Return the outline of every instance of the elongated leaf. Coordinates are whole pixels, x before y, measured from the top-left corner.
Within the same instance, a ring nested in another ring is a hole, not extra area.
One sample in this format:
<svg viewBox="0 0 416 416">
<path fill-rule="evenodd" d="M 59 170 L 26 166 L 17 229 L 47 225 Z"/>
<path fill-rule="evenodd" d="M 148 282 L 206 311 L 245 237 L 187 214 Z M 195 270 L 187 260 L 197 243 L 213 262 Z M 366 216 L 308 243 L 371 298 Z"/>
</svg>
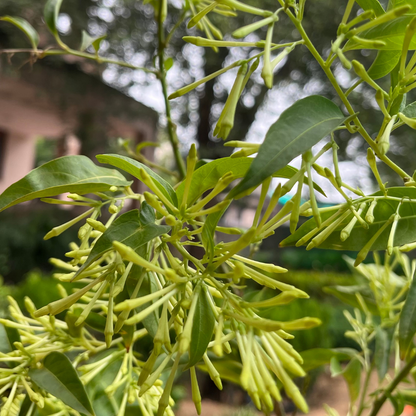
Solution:
<svg viewBox="0 0 416 416">
<path fill-rule="evenodd" d="M 387 197 L 395 197 L 398 199 L 394 200 L 387 198 L 380 198 L 374 210 L 374 222 L 369 225 L 369 229 L 365 229 L 357 222 L 347 240 L 342 243 L 340 239 L 340 231 L 348 224 L 352 217 L 352 214 L 336 228 L 332 234 L 317 248 L 358 251 L 361 250 L 374 234 L 382 227 L 392 214 L 396 213 L 397 207 L 403 198 L 403 202 L 399 210 L 399 213 L 401 217 L 398 222 L 394 238 L 394 246 L 399 246 L 416 241 L 416 204 L 405 201 L 416 199 L 416 189 L 408 187 L 394 187 L 387 190 Z M 316 224 L 314 219 L 310 219 L 305 223 L 293 234 L 281 242 L 281 246 L 288 246 L 293 245 L 307 233 L 316 228 Z M 376 240 L 371 248 L 372 251 L 386 249 L 391 227 L 387 227 L 381 235 Z M 337 209 L 333 211 L 328 211 L 321 216 L 323 221 L 335 213 Z M 382 192 L 377 192 L 371 196 L 382 196 Z M 361 217 L 365 217 L 366 211 L 364 211 Z"/>
<path fill-rule="evenodd" d="M 406 299 L 400 315 L 399 326 L 399 341 L 400 353 L 402 360 L 406 357 L 408 351 L 413 343 L 413 338 L 416 332 L 416 280 L 414 276 L 410 285 Z"/>
<path fill-rule="evenodd" d="M 91 46 L 95 38 L 91 36 L 84 30 L 83 29 L 82 34 L 81 45 L 79 49 L 80 51 L 84 51 L 90 46 Z"/>
<path fill-rule="evenodd" d="M 357 359 L 352 359 L 345 369 L 344 369 L 342 374 L 348 385 L 350 397 L 351 402 L 354 403 L 357 399 L 359 395 L 360 391 L 361 379 L 361 375 L 362 367 L 360 361 Z"/>
<path fill-rule="evenodd" d="M 405 15 L 397 18 L 389 22 L 378 25 L 366 31 L 364 31 L 359 34 L 360 38 L 368 40 L 380 40 L 385 42 L 385 46 L 380 47 L 366 45 L 364 49 L 391 50 L 401 50 L 402 48 L 406 27 L 410 22 L 414 16 Z M 345 50 L 361 49 L 363 47 L 358 42 L 350 40 L 346 45 Z M 416 50 L 416 39 L 414 38 L 410 41 L 409 50 Z M 404 2 L 406 5 L 408 2 Z"/>
<path fill-rule="evenodd" d="M 156 218 L 155 216 L 155 212 L 154 208 L 149 205 L 145 200 L 141 203 L 139 221 L 143 226 L 154 223 Z"/>
<path fill-rule="evenodd" d="M 19 342 L 21 341 L 19 333 L 17 329 L 10 327 L 5 326 L 2 324 L 0 324 L 0 352 L 6 354 L 16 349 L 16 347 L 12 344 L 15 342 Z"/>
<path fill-rule="evenodd" d="M 379 16 L 385 13 L 385 12 L 378 0 L 356 0 L 356 1 L 361 8 L 365 11 L 369 10 L 373 10 L 375 12 L 376 16 Z"/>
<path fill-rule="evenodd" d="M 188 206 L 192 205 L 203 193 L 210 189 L 214 188 L 220 178 L 226 173 L 231 172 L 237 178 L 241 178 L 245 176 L 254 160 L 253 158 L 245 157 L 235 158 L 227 157 L 211 161 L 203 165 L 194 172 L 192 179 L 188 196 Z M 286 166 L 272 174 L 271 176 L 290 179 L 298 170 L 291 166 Z M 176 192 L 180 204 L 182 201 L 184 190 L 184 181 L 178 187 Z M 325 194 L 321 188 L 316 184 L 314 184 L 314 188 L 319 192 L 325 196 Z"/>
<path fill-rule="evenodd" d="M 376 330 L 375 343 L 375 354 L 374 359 L 378 375 L 380 381 L 382 381 L 386 375 L 389 367 L 389 361 L 391 345 L 391 342 L 393 338 L 394 328 L 389 328 L 389 331 L 384 329 L 378 326 Z"/>
<path fill-rule="evenodd" d="M 74 278 L 112 248 L 113 241 L 118 241 L 136 250 L 145 244 L 158 236 L 168 232 L 170 228 L 169 226 L 159 225 L 152 223 L 150 223 L 144 226 L 140 223 L 139 216 L 139 211 L 137 210 L 131 210 L 117 218 L 107 230 L 103 233 L 94 246 L 85 262 L 75 275 Z"/>
<path fill-rule="evenodd" d="M 214 246 L 215 248 L 214 236 L 216 227 L 219 221 L 224 214 L 227 209 L 229 205 L 228 205 L 219 211 L 208 215 L 204 223 L 201 235 L 202 241 L 203 244 L 210 259 L 214 256 Z"/>
<path fill-rule="evenodd" d="M 89 416 L 95 415 L 84 387 L 80 380 L 76 371 L 69 360 L 64 354 L 57 352 L 52 352 L 46 356 L 43 362 L 43 368 L 39 369 L 33 369 L 29 370 L 29 375 L 34 382 L 40 387 L 49 393 L 54 396 L 73 409 L 81 413 Z"/>
<path fill-rule="evenodd" d="M 168 199 L 174 206 L 178 207 L 178 202 L 176 194 L 174 190 L 171 185 L 158 175 L 146 166 L 130 158 L 114 154 L 107 154 L 105 155 L 98 155 L 97 159 L 100 163 L 104 163 L 109 164 L 125 171 L 129 173 L 140 180 L 141 178 L 140 169 L 144 169 L 152 178 L 155 182 L 156 185 L 160 190 Z"/>
<path fill-rule="evenodd" d="M 329 100 L 320 96 L 310 96 L 298 101 L 282 113 L 278 120 L 270 127 L 264 142 L 260 147 L 258 154 L 251 165 L 249 170 L 242 181 L 230 192 L 229 196 L 234 197 L 253 187 L 257 186 L 274 173 L 286 166 L 291 160 L 308 150 L 345 121 L 345 117 L 337 106 Z"/>
<path fill-rule="evenodd" d="M 33 49 L 36 50 L 39 43 L 39 35 L 32 25 L 24 19 L 19 17 L 5 16 L 1 17 L 0 16 L 0 21 L 6 21 L 14 25 L 19 29 L 26 35 L 29 40 L 31 44 Z"/>
<path fill-rule="evenodd" d="M 356 350 L 348 348 L 334 348 L 330 349 L 320 348 L 316 348 L 303 351 L 300 354 L 303 360 L 302 368 L 307 372 L 311 370 L 319 367 L 326 364 L 329 364 L 332 358 L 336 357 L 338 361 L 342 361 L 350 359 L 358 353 Z"/>
<path fill-rule="evenodd" d="M 399 61 L 401 55 L 401 51 L 399 50 L 386 51 L 382 50 L 384 51 L 379 51 L 375 60 L 369 69 L 368 74 L 371 78 L 375 80 L 383 77 L 389 74 L 396 66 Z"/>
<path fill-rule="evenodd" d="M 215 317 L 210 305 L 208 298 L 209 294 L 207 294 L 206 290 L 201 290 L 201 291 L 198 297 L 193 323 L 191 338 L 189 358 L 189 362 L 187 365 L 187 369 L 195 365 L 201 360 L 204 353 L 205 353 L 213 334 L 215 323 Z"/>
<path fill-rule="evenodd" d="M 22 179 L 12 185 L 3 192 L 0 196 L 0 212 L 5 209 L 17 204 L 34 199 L 55 196 L 65 192 L 72 192 L 80 194 L 86 194 L 91 192 L 108 191 L 111 186 L 129 186 L 132 182 L 126 180 L 118 171 L 97 166 L 88 158 L 84 156 L 65 156 L 46 163 L 32 171 Z"/>
<path fill-rule="evenodd" d="M 62 2 L 62 0 L 48 0 L 44 8 L 44 18 L 47 25 L 51 33 L 55 35 L 56 37 L 58 34 L 57 25 L 58 15 L 59 17 L 59 12 Z"/>
</svg>

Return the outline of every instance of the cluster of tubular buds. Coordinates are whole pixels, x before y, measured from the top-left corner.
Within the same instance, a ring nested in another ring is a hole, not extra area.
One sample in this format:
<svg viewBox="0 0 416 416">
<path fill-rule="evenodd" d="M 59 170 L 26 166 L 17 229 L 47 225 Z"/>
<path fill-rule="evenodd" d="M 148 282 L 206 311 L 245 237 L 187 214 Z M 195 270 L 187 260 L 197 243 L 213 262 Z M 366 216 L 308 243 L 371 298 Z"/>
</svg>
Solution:
<svg viewBox="0 0 416 416">
<path fill-rule="evenodd" d="M 24 397 L 28 396 L 32 403 L 32 407 L 44 408 L 45 404 L 59 410 L 68 409 L 64 405 L 33 384 L 28 374 L 28 370 L 37 366 L 45 356 L 54 351 L 65 352 L 75 348 L 84 349 L 85 345 L 82 341 L 71 336 L 66 323 L 52 317 L 44 317 L 38 318 L 34 316 L 35 306 L 29 298 L 25 298 L 25 305 L 30 316 L 24 315 L 14 298 L 9 297 L 9 312 L 12 319 L 0 319 L 0 324 L 4 326 L 9 339 L 10 351 L 0 353 L 0 393 L 3 403 L 0 414 L 2 416 L 17 415 Z M 14 335 L 10 338 L 7 331 L 13 331 Z"/>
<path fill-rule="evenodd" d="M 145 394 L 138 395 L 140 390 L 137 384 L 139 378 L 143 367 L 143 362 L 138 359 L 134 350 L 134 339 L 128 347 L 120 350 L 109 350 L 105 357 L 93 362 L 77 367 L 78 371 L 82 374 L 81 380 L 86 386 L 102 373 L 104 369 L 117 362 L 121 363 L 113 380 L 109 385 L 105 387 L 104 392 L 110 400 L 114 400 L 114 396 L 117 392 L 121 397 L 121 400 L 117 414 L 117 416 L 124 416 L 128 404 L 133 404 L 137 403 L 143 416 L 153 416 L 157 411 L 159 406 L 159 402 L 163 394 L 163 382 L 159 379 L 154 380 L 153 384 Z M 172 408 L 174 404 L 173 398 L 169 397 L 168 405 L 161 414 L 168 416 L 173 416 Z"/>
<path fill-rule="evenodd" d="M 234 322 L 236 340 L 243 367 L 240 378 L 242 387 L 246 389 L 257 408 L 268 413 L 274 409 L 273 400 L 282 401 L 280 392 L 276 385 L 273 375 L 281 382 L 286 393 L 293 401 L 296 406 L 304 413 L 308 413 L 308 407 L 297 386 L 287 372 L 288 370 L 294 377 L 304 377 L 305 373 L 301 366 L 303 362 L 301 357 L 286 340 L 294 337 L 283 331 L 267 332 L 243 325 Z"/>
</svg>

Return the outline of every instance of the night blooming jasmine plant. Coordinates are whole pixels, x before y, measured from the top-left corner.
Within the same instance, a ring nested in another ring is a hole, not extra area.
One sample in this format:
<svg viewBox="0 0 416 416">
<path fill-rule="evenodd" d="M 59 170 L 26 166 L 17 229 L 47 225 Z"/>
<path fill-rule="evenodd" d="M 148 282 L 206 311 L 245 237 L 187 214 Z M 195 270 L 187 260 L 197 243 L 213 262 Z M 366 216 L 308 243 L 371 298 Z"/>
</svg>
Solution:
<svg viewBox="0 0 416 416">
<path fill-rule="evenodd" d="M 52 229 L 44 239 L 56 238 L 71 227 L 79 227 L 78 238 L 61 258 L 51 258 L 51 263 L 61 271 L 54 276 L 68 288 L 57 284 L 62 298 L 38 309 L 27 296 L 23 312 L 13 298 L 9 298 L 9 317 L 0 320 L 0 416 L 71 415 L 123 416 L 127 414 L 172 415 L 171 389 L 178 373 L 189 373 L 196 412 L 202 411 L 196 368 L 206 372 L 220 390 L 224 379 L 240 384 L 257 408 L 267 414 L 280 406 L 284 394 L 302 411 L 308 413 L 307 401 L 294 380 L 322 364 L 329 364 L 333 375 L 343 376 L 349 385 L 351 415 L 359 416 L 367 409 L 375 416 L 386 401 L 392 402 L 398 416 L 406 403 L 416 404 L 416 391 L 413 377 L 416 361 L 413 339 L 416 329 L 416 284 L 413 279 L 416 263 L 403 254 L 416 248 L 416 179 L 389 158 L 390 138 L 395 129 L 416 129 L 416 104 L 407 102 L 407 94 L 416 87 L 416 1 L 391 0 L 385 9 L 377 0 L 345 0 L 345 12 L 325 57 L 316 49 L 302 25 L 314 1 L 277 0 L 275 10 L 266 10 L 235 0 L 184 1 L 182 15 L 189 28 L 196 27 L 202 36 L 186 36 L 183 40 L 203 48 L 251 48 L 250 58 L 236 61 L 168 95 L 166 49 L 173 33 L 166 34 L 167 0 L 150 0 L 159 32 L 153 68 L 141 68 L 99 55 L 100 40 L 84 34 L 83 45 L 77 50 L 65 44 L 58 34 L 57 21 L 62 0 L 47 0 L 43 18 L 57 45 L 39 50 L 39 36 L 33 27 L 21 17 L 2 16 L 1 23 L 16 25 L 30 41 L 32 62 L 53 55 L 70 55 L 104 64 L 109 63 L 153 73 L 161 83 L 167 118 L 167 130 L 178 174 L 161 177 L 140 158 L 109 154 L 96 156 L 99 165 L 84 156 L 65 156 L 41 165 L 0 195 L 0 211 L 35 198 L 47 203 L 76 206 L 81 215 Z M 299 48 L 313 56 L 342 102 L 342 108 L 323 96 L 311 95 L 292 104 L 270 128 L 262 144 L 231 141 L 225 144 L 238 149 L 232 156 L 211 161 L 200 161 L 194 144 L 183 161 L 169 102 L 226 72 L 236 76 L 213 133 L 225 140 L 233 128 L 237 105 L 249 80 L 257 70 L 267 87 L 273 88 L 273 70 Z M 355 259 L 346 259 L 360 285 L 330 289 L 355 309 L 344 313 L 352 329 L 345 334 L 356 342 L 358 348 L 296 351 L 290 341 L 298 330 L 307 330 L 320 324 L 318 318 L 308 317 L 282 322 L 263 317 L 264 309 L 279 308 L 309 294 L 279 279 L 287 270 L 277 265 L 255 261 L 251 256 L 266 238 L 289 221 L 291 234 L 280 245 L 355 251 Z M 344 182 L 339 168 L 337 139 L 340 131 L 364 138 L 368 148 L 367 161 L 379 190 L 370 196 Z M 370 87 L 383 119 L 378 132 L 368 132 L 348 98 L 362 82 Z M 231 228 L 219 222 L 234 201 L 251 195 L 258 187 L 256 210 L 250 229 Z M 231 20 L 236 14 L 254 15 L 253 22 L 224 37 L 211 19 L 215 13 Z M 324 192 L 312 179 L 322 176 L 343 199 L 343 203 L 319 209 L 315 194 Z M 273 31 L 281 19 L 290 19 L 297 34 L 295 41 L 273 43 Z M 338 61 L 355 78 L 347 90 L 339 86 L 332 69 Z M 403 185 L 388 188 L 377 169 L 380 161 L 397 174 Z M 361 49 L 379 50 L 370 69 L 349 57 Z M 244 296 L 248 281 L 274 290 L 257 292 L 256 296 Z M 144 193 L 135 193 L 126 175 L 134 177 L 148 187 Z M 369 380 L 373 370 L 378 372 L 379 384 L 370 396 Z M 321 165 L 321 156 L 330 154 L 333 161 L 333 170 Z M 265 34 L 265 39 L 253 42 L 243 40 L 252 33 Z M 391 79 L 386 90 L 377 82 L 390 73 Z M 299 155 L 302 161 L 299 170 L 288 164 Z M 289 193 L 290 199 L 277 211 L 278 200 Z M 362 263 L 373 252 L 374 263 Z M 325 408 L 330 415 L 336 415 L 335 409 Z M 127 209 L 133 200 L 138 209 Z M 69 193 L 67 198 L 56 198 L 63 193 Z M 394 354 L 394 368 L 388 368 Z M 308 201 L 301 200 L 307 189 Z M 281 180 L 276 188 L 273 178 Z"/>
</svg>

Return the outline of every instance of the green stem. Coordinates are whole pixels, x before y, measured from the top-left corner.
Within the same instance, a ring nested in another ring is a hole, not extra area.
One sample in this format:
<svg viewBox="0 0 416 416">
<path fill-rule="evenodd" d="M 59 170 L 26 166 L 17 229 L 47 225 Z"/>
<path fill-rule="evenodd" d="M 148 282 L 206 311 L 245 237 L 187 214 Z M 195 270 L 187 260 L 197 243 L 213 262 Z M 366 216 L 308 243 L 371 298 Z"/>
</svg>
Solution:
<svg viewBox="0 0 416 416">
<path fill-rule="evenodd" d="M 394 390 L 398 385 L 409 373 L 416 364 L 416 353 L 396 376 L 383 392 L 381 396 L 376 400 L 374 402 L 373 407 L 369 416 L 376 416 L 385 402 Z"/>
<path fill-rule="evenodd" d="M 304 41 L 304 43 L 321 67 L 345 106 L 350 115 L 356 114 L 346 95 L 336 80 L 329 66 L 327 66 L 325 62 L 309 38 L 302 25 L 290 11 L 287 11 L 288 16 L 292 21 Z M 360 133 L 379 158 L 382 161 L 404 179 L 410 177 L 405 171 L 398 166 L 385 155 L 381 155 L 376 144 L 359 120 L 357 115 L 352 120 L 357 127 L 357 132 Z"/>
<path fill-rule="evenodd" d="M 163 17 L 162 10 L 159 10 L 158 23 L 158 50 L 159 70 L 158 77 L 161 83 L 165 105 L 165 109 L 167 120 L 167 127 L 169 140 L 171 144 L 174 156 L 180 177 L 182 180 L 186 175 L 186 170 L 184 161 L 180 153 L 179 146 L 179 141 L 176 132 L 176 126 L 173 122 L 171 116 L 171 111 L 167 88 L 166 77 L 164 53 L 166 44 L 164 29 L 162 18 Z M 162 9 L 163 2 L 161 0 L 160 4 Z"/>
<path fill-rule="evenodd" d="M 356 416 L 361 416 L 362 413 L 365 407 L 365 400 L 367 393 L 369 385 L 370 379 L 374 366 L 374 358 L 366 373 L 364 384 L 359 402 L 358 404 Z"/>
</svg>

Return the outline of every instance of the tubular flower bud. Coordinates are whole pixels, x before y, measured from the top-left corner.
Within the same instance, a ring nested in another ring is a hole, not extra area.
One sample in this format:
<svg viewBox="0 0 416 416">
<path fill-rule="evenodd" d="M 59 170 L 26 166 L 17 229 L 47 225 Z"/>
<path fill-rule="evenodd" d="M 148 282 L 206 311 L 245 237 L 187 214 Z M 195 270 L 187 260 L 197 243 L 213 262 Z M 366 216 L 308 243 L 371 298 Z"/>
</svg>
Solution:
<svg viewBox="0 0 416 416">
<path fill-rule="evenodd" d="M 263 79 L 266 86 L 270 89 L 273 87 L 273 71 L 272 64 L 270 60 L 271 47 L 272 39 L 274 28 L 274 22 L 269 24 L 266 37 L 266 41 L 264 49 L 263 63 L 263 67 L 261 75 Z"/>
<path fill-rule="evenodd" d="M 293 46 L 287 47 L 271 61 L 271 68 L 272 70 L 287 56 L 292 52 L 296 45 L 291 45 Z"/>
<path fill-rule="evenodd" d="M 358 254 L 354 264 L 354 267 L 356 267 L 364 261 L 368 254 L 368 253 L 375 242 L 385 230 L 393 221 L 395 217 L 396 214 L 393 214 L 383 225 L 371 238 L 365 245 Z"/>
<path fill-rule="evenodd" d="M 268 16 L 272 14 L 272 12 L 251 6 L 247 4 L 241 2 L 237 0 L 218 0 L 218 3 L 225 5 L 233 9 L 241 11 L 247 13 L 262 16 Z"/>
<path fill-rule="evenodd" d="M 71 227 L 83 219 L 87 217 L 92 214 L 95 210 L 95 208 L 91 208 L 91 209 L 82 214 L 75 218 L 59 226 L 55 227 L 44 236 L 44 240 L 47 240 L 54 237 L 58 236 Z"/>
<path fill-rule="evenodd" d="M 266 18 L 238 29 L 232 33 L 233 37 L 238 39 L 242 38 L 259 29 L 266 25 L 273 24 L 278 21 L 278 16 L 273 15 Z"/>
<path fill-rule="evenodd" d="M 371 48 L 383 48 L 385 45 L 386 47 L 386 42 L 379 40 L 372 40 L 361 38 L 357 36 L 354 36 L 350 39 L 360 44 L 364 47 Z"/>
<path fill-rule="evenodd" d="M 201 396 L 197 379 L 195 367 L 193 365 L 190 369 L 191 380 L 192 396 L 192 402 L 193 400 L 198 415 L 202 414 L 201 413 Z"/>
<path fill-rule="evenodd" d="M 182 201 L 181 208 L 181 209 L 185 209 L 187 204 L 188 196 L 192 179 L 192 175 L 194 171 L 198 158 L 195 144 L 193 143 L 191 146 L 187 159 L 187 170 L 185 179 L 185 183 Z"/>
<path fill-rule="evenodd" d="M 91 227 L 100 232 L 103 233 L 107 230 L 106 226 L 101 222 L 91 218 L 88 218 L 86 221 Z"/>
<path fill-rule="evenodd" d="M 169 96 L 169 99 L 174 99 L 186 94 L 201 85 L 205 83 L 230 70 L 231 69 L 241 65 L 241 61 L 237 61 L 232 64 L 217 71 L 205 77 L 200 80 L 186 86 L 178 90 L 174 93 Z"/>
<path fill-rule="evenodd" d="M 394 238 L 398 222 L 400 220 L 400 216 L 397 212 L 394 217 L 392 227 L 390 232 L 388 241 L 387 246 L 387 253 L 390 255 L 392 255 L 394 246 Z"/>
<path fill-rule="evenodd" d="M 144 196 L 147 203 L 163 216 L 168 216 L 169 212 L 165 209 L 161 203 L 154 194 L 152 194 L 148 192 L 144 192 Z"/>
<path fill-rule="evenodd" d="M 193 325 L 193 320 L 195 312 L 199 294 L 200 290 L 200 286 L 196 286 L 189 311 L 185 325 L 180 337 L 179 346 L 179 353 L 182 354 L 188 351 L 190 344 L 191 340 L 191 336 Z"/>
<path fill-rule="evenodd" d="M 412 243 L 406 244 L 402 246 L 399 248 L 400 252 L 408 252 L 413 250 L 416 249 L 416 242 L 414 242 Z"/>
<path fill-rule="evenodd" d="M 188 28 L 192 28 L 193 27 L 204 17 L 210 12 L 215 9 L 218 3 L 215 1 L 214 1 L 195 15 L 195 16 L 192 17 L 188 23 Z"/>
<path fill-rule="evenodd" d="M 378 201 L 376 199 L 372 201 L 368 210 L 367 211 L 365 218 L 366 221 L 370 224 L 374 222 L 374 210 L 376 206 Z"/>
<path fill-rule="evenodd" d="M 203 360 L 207 368 L 208 373 L 211 379 L 219 390 L 222 390 L 223 387 L 220 375 L 214 366 L 206 353 L 203 356 Z"/>
<path fill-rule="evenodd" d="M 208 39 L 200 37 L 188 36 L 181 38 L 186 42 L 193 44 L 200 47 L 260 47 L 259 42 L 244 42 L 230 41 L 216 40 Z"/>
<path fill-rule="evenodd" d="M 228 136 L 234 124 L 234 120 L 236 108 L 239 100 L 245 76 L 247 69 L 247 64 L 245 63 L 241 65 L 241 66 L 237 74 L 237 76 L 218 121 L 216 126 L 214 130 L 214 135 L 221 138 L 225 140 Z"/>
<path fill-rule="evenodd" d="M 383 183 L 377 168 L 376 158 L 374 152 L 371 148 L 367 148 L 367 160 L 370 167 L 377 181 L 380 188 L 384 193 L 385 191 L 385 187 Z"/>
<path fill-rule="evenodd" d="M 352 64 L 353 68 L 357 75 L 365 82 L 372 87 L 377 91 L 381 91 L 386 97 L 387 95 L 381 88 L 378 84 L 374 82 L 374 80 L 370 77 L 365 69 L 365 67 L 359 62 L 353 59 Z"/>
<path fill-rule="evenodd" d="M 400 120 L 413 129 L 416 129 L 416 118 L 410 118 L 406 116 L 402 113 L 400 113 L 399 111 L 398 116 L 400 119 Z"/>
<path fill-rule="evenodd" d="M 272 264 L 255 261 L 235 254 L 233 258 L 242 262 L 250 265 L 270 273 L 286 273 L 288 270 L 282 267 Z"/>
<path fill-rule="evenodd" d="M 341 232 L 340 237 L 341 241 L 345 241 L 349 236 L 357 221 L 357 217 L 355 216 L 354 216 L 349 223 Z M 365 208 L 366 207 L 366 203 L 362 203 L 360 206 L 360 207 L 357 214 L 360 216 Z"/>
<path fill-rule="evenodd" d="M 385 97 L 383 93 L 380 89 L 378 89 L 375 96 L 377 103 L 385 118 L 386 117 L 388 120 L 391 117 L 387 110 L 387 109 L 385 106 Z"/>
<path fill-rule="evenodd" d="M 394 115 L 387 125 L 383 133 L 379 139 L 378 138 L 377 143 L 380 154 L 384 156 L 388 151 L 390 147 L 390 135 L 394 124 L 396 119 L 396 115 L 395 117 Z"/>
</svg>

